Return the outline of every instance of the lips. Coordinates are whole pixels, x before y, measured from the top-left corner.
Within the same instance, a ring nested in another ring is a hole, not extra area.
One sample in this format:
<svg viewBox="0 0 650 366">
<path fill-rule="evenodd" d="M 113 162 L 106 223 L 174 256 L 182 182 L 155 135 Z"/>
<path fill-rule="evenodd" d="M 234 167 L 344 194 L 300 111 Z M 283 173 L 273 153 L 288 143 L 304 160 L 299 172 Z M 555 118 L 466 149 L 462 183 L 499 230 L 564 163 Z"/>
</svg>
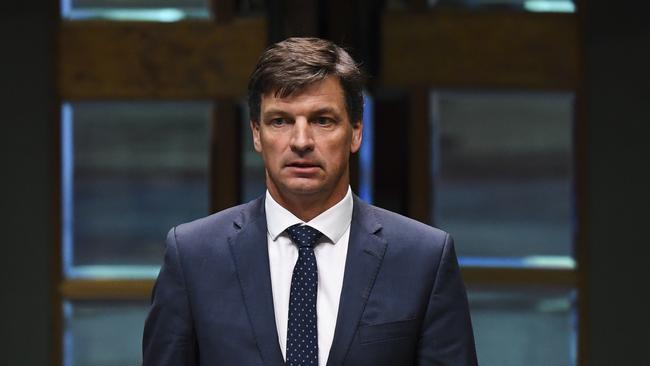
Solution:
<svg viewBox="0 0 650 366">
<path fill-rule="evenodd" d="M 317 172 L 320 168 L 320 164 L 315 162 L 299 161 L 295 161 L 287 164 L 286 167 L 297 174 L 311 174 Z"/>
<path fill-rule="evenodd" d="M 292 162 L 288 164 L 286 166 L 299 168 L 304 168 L 319 167 L 320 165 L 316 163 L 308 162 Z"/>
</svg>

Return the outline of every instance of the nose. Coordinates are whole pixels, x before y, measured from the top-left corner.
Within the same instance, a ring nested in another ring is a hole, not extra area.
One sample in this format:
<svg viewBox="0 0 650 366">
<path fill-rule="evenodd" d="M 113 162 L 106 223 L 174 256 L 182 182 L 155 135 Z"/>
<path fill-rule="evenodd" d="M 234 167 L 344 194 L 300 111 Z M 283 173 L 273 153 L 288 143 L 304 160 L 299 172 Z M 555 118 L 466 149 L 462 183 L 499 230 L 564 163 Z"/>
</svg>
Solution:
<svg viewBox="0 0 650 366">
<path fill-rule="evenodd" d="M 301 153 L 307 152 L 313 150 L 314 146 L 314 142 L 310 124 L 308 122 L 305 118 L 297 118 L 293 126 L 291 139 L 290 143 L 292 151 L 296 152 Z"/>
</svg>

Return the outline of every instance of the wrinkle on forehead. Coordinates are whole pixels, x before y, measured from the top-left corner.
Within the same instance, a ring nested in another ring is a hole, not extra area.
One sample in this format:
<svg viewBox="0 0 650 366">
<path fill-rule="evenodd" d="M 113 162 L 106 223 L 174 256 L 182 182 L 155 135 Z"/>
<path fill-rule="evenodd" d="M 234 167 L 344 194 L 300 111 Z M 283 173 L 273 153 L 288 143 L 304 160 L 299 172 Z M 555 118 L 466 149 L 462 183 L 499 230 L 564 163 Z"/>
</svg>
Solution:
<svg viewBox="0 0 650 366">
<path fill-rule="evenodd" d="M 262 113 L 267 114 L 277 112 L 283 112 L 276 108 L 288 107 L 290 108 L 300 104 L 304 104 L 312 110 L 329 111 L 339 114 L 346 113 L 345 99 L 343 94 L 343 90 L 337 78 L 332 76 L 315 83 L 310 84 L 304 88 L 289 95 L 285 96 L 279 96 L 277 91 L 264 94 L 262 100 Z"/>
</svg>

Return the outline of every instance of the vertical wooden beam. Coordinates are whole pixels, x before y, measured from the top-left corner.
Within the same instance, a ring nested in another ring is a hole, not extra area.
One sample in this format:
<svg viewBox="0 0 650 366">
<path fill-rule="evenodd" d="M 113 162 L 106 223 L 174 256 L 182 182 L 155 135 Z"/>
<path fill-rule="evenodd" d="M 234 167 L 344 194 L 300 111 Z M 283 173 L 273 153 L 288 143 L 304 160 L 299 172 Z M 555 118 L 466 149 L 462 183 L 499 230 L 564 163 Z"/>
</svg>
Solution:
<svg viewBox="0 0 650 366">
<path fill-rule="evenodd" d="M 231 99 L 218 99 L 213 108 L 213 119 L 210 162 L 211 176 L 210 186 L 211 212 L 216 212 L 238 204 L 241 196 L 241 161 L 240 130 L 239 126 L 240 120 L 240 114 L 237 101 Z"/>
<path fill-rule="evenodd" d="M 588 366 L 587 349 L 589 337 L 589 330 L 588 284 L 589 262 L 587 234 L 588 211 L 587 183 L 588 184 L 586 167 L 588 159 L 587 152 L 587 136 L 588 132 L 586 94 L 587 96 L 585 49 L 587 41 L 585 6 L 588 0 L 576 0 L 577 7 L 578 61 L 578 86 L 575 93 L 573 151 L 573 183 L 576 224 L 573 240 L 577 275 L 577 295 L 576 304 L 577 320 L 576 365 L 581 366 Z"/>
<path fill-rule="evenodd" d="M 409 175 L 407 164 L 409 157 L 408 137 L 409 99 L 405 92 L 386 92 L 374 94 L 374 115 L 375 119 L 374 142 L 375 149 L 374 153 L 375 167 L 373 174 L 374 193 L 373 198 L 375 204 L 383 208 L 405 215 L 409 214 L 408 196 L 409 192 L 408 179 Z"/>
<path fill-rule="evenodd" d="M 63 296 L 58 290 L 60 284 L 64 281 L 62 264 L 63 236 L 62 229 L 63 225 L 62 208 L 62 131 L 61 111 L 63 99 L 60 86 L 58 83 L 60 66 L 60 25 L 60 1 L 49 2 L 48 10 L 53 30 L 50 34 L 52 49 L 52 55 L 50 71 L 53 89 L 52 94 L 54 101 L 50 111 L 52 138 L 50 154 L 50 162 L 52 169 L 51 175 L 52 189 L 51 195 L 52 199 L 50 208 L 54 226 L 53 231 L 54 237 L 50 242 L 55 246 L 49 250 L 52 254 L 50 263 L 51 267 L 50 283 L 51 315 L 52 323 L 50 333 L 50 366 L 61 366 L 63 362 L 64 329 L 63 308 Z"/>
<path fill-rule="evenodd" d="M 63 282 L 62 255 L 62 229 L 63 225 L 62 210 L 62 184 L 61 180 L 62 168 L 62 155 L 61 130 L 62 126 L 61 115 L 62 102 L 59 90 L 55 86 L 55 102 L 50 113 L 52 124 L 52 147 L 50 151 L 50 158 L 52 169 L 52 194 L 51 213 L 54 226 L 52 242 L 55 246 L 52 250 L 50 283 L 52 304 L 51 315 L 52 322 L 51 335 L 50 365 L 57 366 L 62 365 L 63 357 L 64 333 L 63 308 L 63 296 L 58 290 L 59 285 Z M 54 80 L 57 75 L 59 57 L 55 53 L 52 63 L 52 73 Z M 53 43 L 58 42 L 57 31 L 52 32 Z M 54 48 L 58 50 L 59 46 Z"/>
<path fill-rule="evenodd" d="M 360 166 L 359 151 L 355 154 L 351 155 L 349 163 L 350 182 L 350 186 L 353 192 L 360 192 Z"/>
<path fill-rule="evenodd" d="M 379 50 L 381 38 L 380 20 L 383 8 L 382 2 L 371 0 L 329 0 L 323 7 L 321 16 L 325 16 L 321 36 L 330 40 L 348 49 L 355 60 L 363 65 L 364 69 L 372 76 L 376 76 L 379 72 L 380 54 Z"/>
<path fill-rule="evenodd" d="M 320 31 L 322 14 L 319 14 L 319 1 L 315 0 L 270 0 L 266 2 L 267 8 L 267 16 L 269 28 L 269 42 L 272 43 L 278 42 L 286 38 L 297 36 L 303 37 L 310 36 L 317 37 L 322 35 Z"/>
<path fill-rule="evenodd" d="M 52 250 L 50 283 L 52 304 L 51 315 L 52 322 L 51 333 L 51 349 L 50 353 L 51 361 L 50 365 L 59 366 L 62 364 L 63 354 L 63 335 L 64 331 L 63 310 L 63 296 L 58 290 L 60 284 L 64 281 L 62 265 L 62 229 L 63 225 L 62 210 L 62 187 L 61 178 L 62 168 L 61 153 L 62 149 L 61 138 L 61 100 L 58 95 L 55 97 L 56 103 L 51 112 L 53 125 L 52 141 L 53 140 L 50 157 L 53 169 L 52 180 L 52 200 L 51 209 L 54 226 L 52 242 L 56 245 Z M 52 71 L 55 76 L 57 71 Z M 54 60 L 53 66 L 57 63 Z"/>
<path fill-rule="evenodd" d="M 285 29 L 287 37 L 294 36 L 299 36 L 304 37 L 308 36 L 315 37 L 319 36 L 319 5 L 317 0 L 286 0 L 287 7 L 286 8 Z"/>
<path fill-rule="evenodd" d="M 210 9 L 213 20 L 217 23 L 228 23 L 235 17 L 237 9 L 238 0 L 210 0 Z"/>
<path fill-rule="evenodd" d="M 416 12 L 425 11 L 429 8 L 428 1 L 426 0 L 408 0 L 408 4 L 409 10 Z"/>
<path fill-rule="evenodd" d="M 408 215 L 412 218 L 425 223 L 431 223 L 430 207 L 432 186 L 431 171 L 431 137 L 429 107 L 429 90 L 425 86 L 420 88 L 412 89 L 409 94 L 409 106 L 410 110 L 408 122 L 408 181 L 407 185 L 408 189 Z"/>
</svg>

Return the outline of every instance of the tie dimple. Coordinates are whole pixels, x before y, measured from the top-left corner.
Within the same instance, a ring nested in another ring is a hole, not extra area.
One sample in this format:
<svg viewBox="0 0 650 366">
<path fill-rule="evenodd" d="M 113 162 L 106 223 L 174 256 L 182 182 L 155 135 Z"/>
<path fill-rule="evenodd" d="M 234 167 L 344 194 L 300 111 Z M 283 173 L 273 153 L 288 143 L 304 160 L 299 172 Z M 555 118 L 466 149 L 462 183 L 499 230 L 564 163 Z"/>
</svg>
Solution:
<svg viewBox="0 0 650 366">
<path fill-rule="evenodd" d="M 305 366 L 318 365 L 318 347 L 316 306 L 317 292 L 317 281 L 318 277 L 316 261 L 313 248 L 323 234 L 311 227 L 304 225 L 295 225 L 286 229 L 292 240 L 299 247 L 299 256 L 294 268 L 291 284 L 286 354 L 287 366 Z"/>
</svg>

